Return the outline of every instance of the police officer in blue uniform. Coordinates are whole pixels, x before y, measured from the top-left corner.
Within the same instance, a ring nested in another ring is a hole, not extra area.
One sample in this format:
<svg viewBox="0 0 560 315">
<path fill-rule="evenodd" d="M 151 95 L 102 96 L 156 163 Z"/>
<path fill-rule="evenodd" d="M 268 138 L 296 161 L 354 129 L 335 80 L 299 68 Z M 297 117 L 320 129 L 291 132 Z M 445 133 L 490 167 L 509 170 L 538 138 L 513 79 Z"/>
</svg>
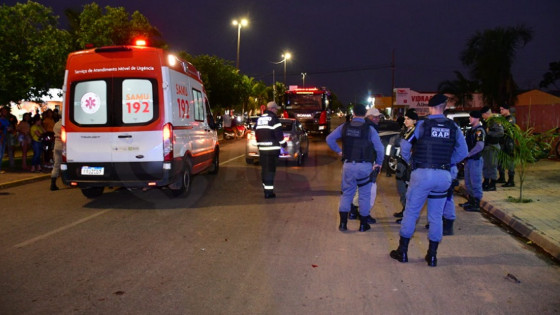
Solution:
<svg viewBox="0 0 560 315">
<path fill-rule="evenodd" d="M 471 111 L 469 119 L 471 127 L 467 132 L 465 136 L 469 151 L 465 163 L 465 174 L 464 179 L 467 192 L 469 198 L 467 203 L 463 205 L 464 210 L 474 212 L 480 211 L 480 201 L 483 195 L 482 182 L 482 174 L 484 161 L 482 157 L 482 153 L 484 149 L 486 136 L 485 130 L 480 121 L 482 117 L 480 111 Z"/>
<path fill-rule="evenodd" d="M 366 109 L 364 105 L 358 104 L 353 107 L 354 117 L 352 120 L 341 125 L 328 135 L 326 139 L 327 143 L 332 150 L 342 157 L 343 164 L 342 179 L 342 194 L 339 206 L 339 212 L 340 218 L 339 231 L 347 231 L 347 225 L 348 215 L 354 194 L 357 188 L 359 193 L 359 210 L 360 224 L 359 231 L 364 232 L 371 228 L 367 221 L 370 213 L 370 205 L 372 178 L 380 170 L 384 157 L 384 148 L 379 136 L 375 128 L 366 123 L 364 117 L 366 113 Z M 337 143 L 337 139 L 342 139 L 342 150 Z"/>
<path fill-rule="evenodd" d="M 274 191 L 274 182 L 276 167 L 281 147 L 286 147 L 287 144 L 284 138 L 281 124 L 277 116 L 277 112 L 280 107 L 274 102 L 269 102 L 267 105 L 267 110 L 257 119 L 255 130 L 255 134 L 259 151 L 259 159 L 261 166 L 261 171 L 262 183 L 264 190 L 264 199 L 276 198 Z"/>
<path fill-rule="evenodd" d="M 448 98 L 442 94 L 435 94 L 428 103 L 430 115 L 424 120 L 418 122 L 413 137 L 401 143 L 401 152 L 403 159 L 411 164 L 412 170 L 407 196 L 406 206 L 400 230 L 399 248 L 390 252 L 390 257 L 402 263 L 408 262 L 408 248 L 409 242 L 414 233 L 417 220 L 424 203 L 428 201 L 428 220 L 430 228 L 428 232 L 429 246 L 425 259 L 429 266 L 437 266 L 437 249 L 442 237 L 442 215 L 447 196 L 452 180 L 450 172 L 451 167 L 464 159 L 468 152 L 465 140 L 458 126 L 451 120 L 446 118 L 443 114 Z"/>
</svg>

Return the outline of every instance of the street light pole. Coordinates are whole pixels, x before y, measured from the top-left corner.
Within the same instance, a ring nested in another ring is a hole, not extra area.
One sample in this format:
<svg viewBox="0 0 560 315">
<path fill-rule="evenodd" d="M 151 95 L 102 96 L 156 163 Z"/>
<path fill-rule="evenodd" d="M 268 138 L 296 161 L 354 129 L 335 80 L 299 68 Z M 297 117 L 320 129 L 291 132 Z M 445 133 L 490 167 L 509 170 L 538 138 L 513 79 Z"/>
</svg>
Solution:
<svg viewBox="0 0 560 315">
<path fill-rule="evenodd" d="M 283 54 L 282 54 L 284 65 L 284 84 L 286 87 L 286 68 L 287 60 L 291 58 L 291 53 L 287 52 Z"/>
<path fill-rule="evenodd" d="M 247 26 L 248 22 L 247 19 L 241 19 L 240 21 L 236 20 L 233 20 L 232 23 L 233 25 L 238 27 L 237 42 L 237 53 L 236 66 L 237 70 L 239 70 L 240 60 L 240 38 L 241 30 L 242 26 Z"/>
<path fill-rule="evenodd" d="M 307 74 L 308 73 L 301 73 L 302 77 L 302 88 L 305 88 L 305 78 Z"/>
</svg>

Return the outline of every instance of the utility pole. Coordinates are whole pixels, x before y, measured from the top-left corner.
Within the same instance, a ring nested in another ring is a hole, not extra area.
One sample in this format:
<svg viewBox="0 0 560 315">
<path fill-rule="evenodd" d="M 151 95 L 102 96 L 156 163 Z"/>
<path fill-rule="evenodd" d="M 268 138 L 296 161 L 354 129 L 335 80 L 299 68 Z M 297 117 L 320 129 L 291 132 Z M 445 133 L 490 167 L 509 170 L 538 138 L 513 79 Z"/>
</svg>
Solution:
<svg viewBox="0 0 560 315">
<path fill-rule="evenodd" d="M 391 64 L 392 76 L 391 97 L 391 107 L 394 108 L 394 98 L 395 80 L 395 51 L 393 48 L 392 53 L 392 60 Z M 393 116 L 394 112 L 392 111 L 391 111 Z"/>
</svg>

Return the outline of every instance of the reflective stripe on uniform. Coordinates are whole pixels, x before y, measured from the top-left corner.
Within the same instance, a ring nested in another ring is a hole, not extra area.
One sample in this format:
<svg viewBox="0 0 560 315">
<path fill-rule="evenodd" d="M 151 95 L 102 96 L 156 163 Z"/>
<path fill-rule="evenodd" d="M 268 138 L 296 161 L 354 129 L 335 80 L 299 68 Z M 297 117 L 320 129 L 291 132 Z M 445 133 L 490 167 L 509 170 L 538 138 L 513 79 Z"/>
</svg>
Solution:
<svg viewBox="0 0 560 315">
<path fill-rule="evenodd" d="M 265 185 L 263 182 L 263 188 L 266 190 L 273 190 L 274 188 L 274 186 L 272 185 Z"/>
<path fill-rule="evenodd" d="M 273 126 L 265 125 L 257 125 L 256 129 L 268 129 L 273 130 L 282 126 L 281 123 L 278 123 Z"/>
<path fill-rule="evenodd" d="M 280 150 L 281 147 L 279 146 L 259 146 L 259 150 L 267 151 L 272 150 Z"/>
</svg>

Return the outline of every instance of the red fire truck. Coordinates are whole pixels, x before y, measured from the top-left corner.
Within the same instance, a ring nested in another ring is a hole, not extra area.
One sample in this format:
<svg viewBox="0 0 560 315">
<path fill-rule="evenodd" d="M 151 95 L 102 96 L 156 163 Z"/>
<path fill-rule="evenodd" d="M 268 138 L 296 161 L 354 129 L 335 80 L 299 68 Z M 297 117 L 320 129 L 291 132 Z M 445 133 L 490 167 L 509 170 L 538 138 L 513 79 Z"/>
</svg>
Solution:
<svg viewBox="0 0 560 315">
<path fill-rule="evenodd" d="M 296 86 L 290 86 L 289 90 L 286 91 L 286 103 L 285 110 L 288 116 L 289 117 L 298 119 L 306 130 L 311 133 L 317 133 L 326 135 L 330 133 L 330 110 L 329 106 L 330 98 L 330 92 L 325 88 L 320 89 L 316 87 L 308 88 L 299 88 Z"/>
</svg>

